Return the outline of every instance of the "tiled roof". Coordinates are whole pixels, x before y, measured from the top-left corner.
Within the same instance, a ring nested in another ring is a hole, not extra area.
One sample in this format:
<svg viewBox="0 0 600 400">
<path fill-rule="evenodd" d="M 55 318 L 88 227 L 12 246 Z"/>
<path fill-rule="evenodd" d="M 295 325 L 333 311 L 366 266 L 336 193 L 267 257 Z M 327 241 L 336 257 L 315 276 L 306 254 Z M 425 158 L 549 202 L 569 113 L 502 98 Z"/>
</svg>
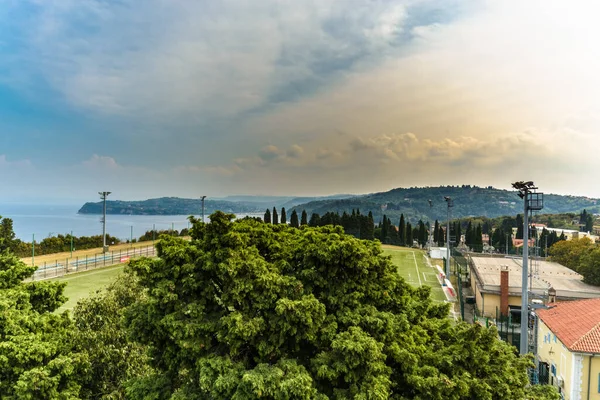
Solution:
<svg viewBox="0 0 600 400">
<path fill-rule="evenodd" d="M 569 350 L 577 352 L 596 353 L 600 353 L 600 298 L 590 299 L 561 302 L 549 304 L 550 309 L 542 309 L 537 311 L 538 316 Z"/>
</svg>

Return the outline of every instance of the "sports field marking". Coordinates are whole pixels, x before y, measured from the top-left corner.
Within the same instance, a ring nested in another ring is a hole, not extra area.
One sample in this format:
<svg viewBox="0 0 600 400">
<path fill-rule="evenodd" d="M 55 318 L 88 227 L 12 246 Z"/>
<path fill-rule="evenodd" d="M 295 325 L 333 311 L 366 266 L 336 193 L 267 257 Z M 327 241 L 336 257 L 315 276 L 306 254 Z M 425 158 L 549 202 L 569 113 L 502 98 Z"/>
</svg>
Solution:
<svg viewBox="0 0 600 400">
<path fill-rule="evenodd" d="M 416 257 L 414 251 L 412 253 L 415 265 L 416 270 L 417 272 L 417 276 L 419 280 L 419 285 L 422 286 L 421 278 L 420 277 L 420 273 L 416 259 Z"/>
<path fill-rule="evenodd" d="M 424 281 L 428 281 L 427 280 L 425 273 L 426 272 L 422 272 Z"/>
</svg>

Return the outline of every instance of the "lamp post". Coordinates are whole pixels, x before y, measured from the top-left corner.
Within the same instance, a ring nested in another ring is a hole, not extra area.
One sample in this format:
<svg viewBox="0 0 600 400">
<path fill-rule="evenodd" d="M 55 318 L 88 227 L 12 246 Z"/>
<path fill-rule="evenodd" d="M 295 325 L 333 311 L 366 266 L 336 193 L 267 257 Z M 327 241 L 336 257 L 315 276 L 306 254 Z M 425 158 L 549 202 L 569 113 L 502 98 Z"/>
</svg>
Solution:
<svg viewBox="0 0 600 400">
<path fill-rule="evenodd" d="M 446 196 L 445 195 L 444 199 L 447 203 L 447 247 L 446 268 L 445 273 L 449 280 L 450 272 L 450 257 L 451 253 L 450 248 L 450 208 L 453 207 L 453 201 L 450 197 Z"/>
<path fill-rule="evenodd" d="M 523 245 L 522 278 L 521 326 L 520 341 L 520 354 L 528 354 L 528 323 L 529 295 L 527 286 L 528 276 L 528 250 L 529 230 L 528 217 L 529 211 L 540 210 L 543 208 L 543 193 L 536 193 L 537 187 L 535 187 L 532 181 L 523 182 L 523 180 L 512 184 L 513 188 L 518 190 L 518 194 L 524 201 L 523 236 Z"/>
<path fill-rule="evenodd" d="M 202 221 L 204 224 L 204 204 L 205 198 L 208 196 L 201 196 L 202 210 Z"/>
<path fill-rule="evenodd" d="M 106 237 L 106 200 L 107 196 L 111 194 L 111 192 L 97 192 L 100 194 L 101 198 L 103 201 L 103 216 L 102 220 L 103 226 L 103 253 L 107 252 Z"/>
</svg>

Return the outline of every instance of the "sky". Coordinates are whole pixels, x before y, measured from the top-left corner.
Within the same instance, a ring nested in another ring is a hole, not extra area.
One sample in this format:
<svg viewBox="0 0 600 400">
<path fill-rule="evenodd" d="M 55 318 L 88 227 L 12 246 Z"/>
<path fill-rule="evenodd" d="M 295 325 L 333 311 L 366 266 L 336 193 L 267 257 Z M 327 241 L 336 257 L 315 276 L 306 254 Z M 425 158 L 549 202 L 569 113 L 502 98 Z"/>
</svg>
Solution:
<svg viewBox="0 0 600 400">
<path fill-rule="evenodd" d="M 112 191 L 112 199 L 132 200 L 166 196 L 215 197 L 237 194 L 272 195 L 319 195 L 378 192 L 400 187 L 472 184 L 509 189 L 512 181 L 533 180 L 542 192 L 600 197 L 600 185 L 595 175 L 600 168 L 600 45 L 599 6 L 590 1 L 382 0 L 49 0 L 0 0 L 0 199 L 7 201 L 96 201 L 98 191 Z"/>
</svg>

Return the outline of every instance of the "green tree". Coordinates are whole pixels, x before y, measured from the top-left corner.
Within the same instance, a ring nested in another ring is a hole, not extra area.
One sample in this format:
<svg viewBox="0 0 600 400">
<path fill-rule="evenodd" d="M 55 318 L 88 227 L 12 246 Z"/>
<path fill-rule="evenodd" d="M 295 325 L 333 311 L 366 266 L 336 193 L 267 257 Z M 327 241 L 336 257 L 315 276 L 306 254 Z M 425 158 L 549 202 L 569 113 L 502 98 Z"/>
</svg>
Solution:
<svg viewBox="0 0 600 400">
<path fill-rule="evenodd" d="M 401 246 L 405 246 L 407 245 L 406 238 L 406 225 L 405 221 L 404 214 L 401 214 L 399 224 L 398 235 L 399 233 L 399 241 Z"/>
<path fill-rule="evenodd" d="M 290 219 L 290 225 L 295 228 L 298 228 L 299 226 L 298 214 L 297 213 L 295 209 L 292 212 Z"/>
<path fill-rule="evenodd" d="M 277 211 L 275 207 L 273 207 L 272 214 L 272 222 L 273 224 L 277 224 L 279 223 Z"/>
<path fill-rule="evenodd" d="M 308 223 L 307 211 L 303 210 L 301 216 L 301 225 L 307 225 Z"/>
<path fill-rule="evenodd" d="M 384 256 L 377 242 L 360 240 L 344 234 L 341 227 L 328 226 L 298 230 L 284 225 L 269 225 L 250 220 L 231 221 L 234 216 L 218 212 L 210 216 L 210 224 L 194 224 L 191 242 L 169 236 L 158 242 L 158 259 L 143 259 L 130 263 L 148 295 L 127 308 L 124 320 L 132 338 L 149 347 L 151 365 L 156 371 L 153 376 L 141 378 L 128 384 L 127 394 L 130 398 L 179 399 L 433 399 L 523 399 L 527 393 L 527 368 L 533 366 L 530 357 L 519 358 L 511 346 L 497 339 L 497 329 L 449 321 L 447 304 L 432 302 L 428 287 L 411 288 L 398 274 L 389 257 Z"/>
<path fill-rule="evenodd" d="M 73 318 L 75 322 L 75 329 L 71 338 L 76 350 L 86 355 L 90 363 L 89 369 L 81 376 L 82 382 L 81 397 L 87 399 L 116 399 L 125 397 L 127 381 L 133 378 L 141 379 L 152 374 L 146 347 L 134 341 L 129 340 L 127 332 L 121 324 L 127 306 L 135 302 L 145 300 L 145 290 L 138 285 L 137 279 L 133 274 L 127 273 L 121 275 L 105 289 L 97 292 L 90 297 L 80 300 L 74 310 Z"/>
<path fill-rule="evenodd" d="M 0 306 L 2 310 L 0 328 L 0 391 L 3 399 L 64 399 L 79 398 L 81 387 L 81 377 L 87 373 L 89 363 L 84 354 L 74 352 L 71 337 L 73 323 L 68 314 L 53 313 L 66 299 L 62 293 L 66 283 L 52 282 L 23 282 L 32 275 L 36 267 L 27 266 L 15 256 L 4 250 L 0 255 Z"/>
<path fill-rule="evenodd" d="M 411 224 L 408 222 L 406 225 L 406 246 L 411 247 L 412 247 L 413 243 L 413 230 Z"/>
<path fill-rule="evenodd" d="M 524 233 L 523 226 L 524 222 L 523 217 L 520 213 L 516 217 L 516 223 L 517 231 L 515 237 L 517 239 L 523 239 L 523 231 Z"/>
<path fill-rule="evenodd" d="M 282 207 L 281 212 L 281 216 L 280 220 L 282 224 L 286 224 L 287 222 L 286 212 L 285 207 Z"/>
<path fill-rule="evenodd" d="M 4 218 L 0 215 L 0 252 L 7 250 L 11 250 L 11 252 L 14 252 L 18 243 L 13 228 L 13 223 L 12 219 L 8 218 Z"/>
<path fill-rule="evenodd" d="M 263 219 L 265 223 L 270 224 L 271 224 L 271 213 L 269 209 L 267 209 L 264 215 L 264 219 Z"/>
<path fill-rule="evenodd" d="M 583 281 L 586 283 L 597 286 L 600 286 L 600 247 L 594 245 L 593 248 L 584 251 L 580 258 L 579 266 L 577 270 L 584 277 Z"/>
<path fill-rule="evenodd" d="M 565 266 L 570 269 L 577 271 L 581 263 L 581 260 L 584 255 L 595 248 L 596 246 L 589 238 L 585 237 L 580 239 L 573 239 L 568 241 L 562 240 L 555 243 L 550 247 L 549 252 L 551 260 Z"/>
<path fill-rule="evenodd" d="M 436 218 L 435 223 L 433 230 L 433 241 L 436 245 L 438 243 L 439 239 L 439 223 L 437 219 Z"/>
<path fill-rule="evenodd" d="M 313 213 L 308 224 L 311 227 L 317 227 L 321 225 L 319 213 Z"/>
</svg>

